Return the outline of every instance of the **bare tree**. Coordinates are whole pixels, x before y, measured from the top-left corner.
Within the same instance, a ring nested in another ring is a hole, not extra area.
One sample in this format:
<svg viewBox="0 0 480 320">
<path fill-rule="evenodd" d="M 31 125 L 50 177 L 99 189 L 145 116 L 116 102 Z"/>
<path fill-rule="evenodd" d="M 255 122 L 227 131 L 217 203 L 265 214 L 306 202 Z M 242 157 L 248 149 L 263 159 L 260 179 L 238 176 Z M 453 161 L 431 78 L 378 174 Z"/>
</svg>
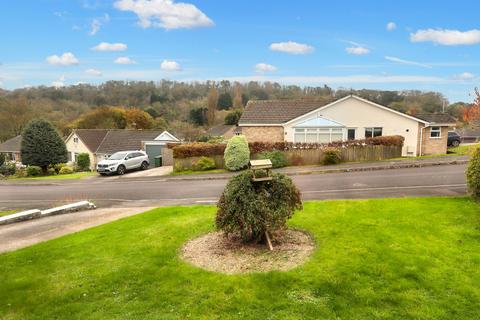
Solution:
<svg viewBox="0 0 480 320">
<path fill-rule="evenodd" d="M 207 116 L 208 123 L 210 126 L 214 124 L 215 118 L 215 114 L 217 109 L 218 97 L 218 93 L 216 88 L 215 83 L 213 83 L 210 89 L 208 94 L 207 105 L 208 109 Z"/>
</svg>

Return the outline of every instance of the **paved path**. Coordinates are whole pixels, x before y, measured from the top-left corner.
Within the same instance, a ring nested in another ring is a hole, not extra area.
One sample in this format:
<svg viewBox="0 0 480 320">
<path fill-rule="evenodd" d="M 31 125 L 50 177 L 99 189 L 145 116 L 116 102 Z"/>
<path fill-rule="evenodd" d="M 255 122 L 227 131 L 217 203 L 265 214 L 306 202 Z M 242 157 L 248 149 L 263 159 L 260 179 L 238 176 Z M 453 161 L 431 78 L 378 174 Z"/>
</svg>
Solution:
<svg viewBox="0 0 480 320">
<path fill-rule="evenodd" d="M 8 251 L 11 251 L 62 236 L 109 222 L 150 210 L 153 207 L 131 207 L 127 208 L 111 208 L 91 210 L 61 215 L 53 216 L 2 226 L 0 226 L 0 253 Z"/>
</svg>

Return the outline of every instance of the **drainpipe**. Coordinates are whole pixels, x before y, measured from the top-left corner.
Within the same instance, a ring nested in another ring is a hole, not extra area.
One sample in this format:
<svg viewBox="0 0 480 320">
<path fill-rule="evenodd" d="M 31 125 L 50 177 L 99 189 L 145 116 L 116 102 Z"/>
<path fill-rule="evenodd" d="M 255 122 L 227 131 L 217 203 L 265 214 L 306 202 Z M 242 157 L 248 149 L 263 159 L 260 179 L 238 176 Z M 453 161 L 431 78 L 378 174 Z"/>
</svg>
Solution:
<svg viewBox="0 0 480 320">
<path fill-rule="evenodd" d="M 425 127 L 421 128 L 420 137 L 420 145 L 419 156 L 422 156 L 422 152 L 423 140 L 423 130 L 427 128 L 428 126 L 429 128 L 429 125 L 425 125 Z"/>
</svg>

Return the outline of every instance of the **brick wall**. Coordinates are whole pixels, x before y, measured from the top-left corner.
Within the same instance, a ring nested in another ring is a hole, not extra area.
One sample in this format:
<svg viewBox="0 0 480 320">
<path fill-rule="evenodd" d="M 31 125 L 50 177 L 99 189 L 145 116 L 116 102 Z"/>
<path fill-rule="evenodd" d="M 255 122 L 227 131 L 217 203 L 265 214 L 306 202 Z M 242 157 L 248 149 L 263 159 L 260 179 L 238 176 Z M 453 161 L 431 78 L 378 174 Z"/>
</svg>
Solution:
<svg viewBox="0 0 480 320">
<path fill-rule="evenodd" d="M 261 126 L 255 127 L 241 127 L 242 134 L 246 136 L 248 142 L 284 142 L 284 131 L 283 127 L 277 126 L 266 127 Z"/>
<path fill-rule="evenodd" d="M 431 127 L 427 127 L 427 128 L 423 130 L 422 145 L 421 151 L 422 155 L 447 154 L 447 143 L 449 127 L 441 127 L 441 138 L 431 138 L 430 133 Z M 420 133 L 419 136 L 420 138 Z"/>
</svg>

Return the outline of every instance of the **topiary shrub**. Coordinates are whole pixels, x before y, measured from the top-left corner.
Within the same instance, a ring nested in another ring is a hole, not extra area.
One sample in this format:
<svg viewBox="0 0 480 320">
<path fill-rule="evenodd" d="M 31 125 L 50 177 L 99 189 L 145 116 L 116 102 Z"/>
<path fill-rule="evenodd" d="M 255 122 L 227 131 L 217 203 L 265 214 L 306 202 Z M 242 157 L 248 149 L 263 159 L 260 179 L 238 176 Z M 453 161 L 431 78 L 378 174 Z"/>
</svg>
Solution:
<svg viewBox="0 0 480 320">
<path fill-rule="evenodd" d="M 60 169 L 59 174 L 72 174 L 74 171 L 73 167 L 65 166 Z"/>
<path fill-rule="evenodd" d="M 470 159 L 469 164 L 466 171 L 467 181 L 469 191 L 475 199 L 480 200 L 480 147 L 477 147 L 473 152 L 472 156 Z"/>
<path fill-rule="evenodd" d="M 258 157 L 260 159 L 270 159 L 272 163 L 273 168 L 279 168 L 284 167 L 288 165 L 288 162 L 284 153 L 280 151 L 276 150 L 272 151 L 259 153 Z"/>
<path fill-rule="evenodd" d="M 221 196 L 217 206 L 216 225 L 217 229 L 224 231 L 226 235 L 233 234 L 238 234 L 244 242 L 257 242 L 263 239 L 265 232 L 274 232 L 285 227 L 287 221 L 294 214 L 295 210 L 303 209 L 299 191 L 290 178 L 285 175 L 276 173 L 272 175 L 272 180 L 264 182 L 252 182 L 253 173 L 250 171 L 246 171 L 231 178 Z"/>
<path fill-rule="evenodd" d="M 79 171 L 90 171 L 90 161 L 89 154 L 87 153 L 81 153 L 77 155 L 76 162 L 76 166 L 77 166 Z"/>
<path fill-rule="evenodd" d="M 324 156 L 322 160 L 322 164 L 327 165 L 331 165 L 340 163 L 341 161 L 340 151 L 336 148 L 328 147 L 327 149 L 326 147 L 323 151 Z"/>
<path fill-rule="evenodd" d="M 233 171 L 237 171 L 243 169 L 248 165 L 250 158 L 250 152 L 247 140 L 244 135 L 239 135 L 233 137 L 229 140 L 225 149 L 224 155 L 225 165 L 228 170 Z"/>
<path fill-rule="evenodd" d="M 26 171 L 27 176 L 30 177 L 34 177 L 42 175 L 43 172 L 41 167 L 37 166 L 27 166 Z"/>
<path fill-rule="evenodd" d="M 201 171 L 211 170 L 216 168 L 216 165 L 214 159 L 207 157 L 202 157 L 194 163 L 193 168 L 194 170 Z"/>
</svg>

